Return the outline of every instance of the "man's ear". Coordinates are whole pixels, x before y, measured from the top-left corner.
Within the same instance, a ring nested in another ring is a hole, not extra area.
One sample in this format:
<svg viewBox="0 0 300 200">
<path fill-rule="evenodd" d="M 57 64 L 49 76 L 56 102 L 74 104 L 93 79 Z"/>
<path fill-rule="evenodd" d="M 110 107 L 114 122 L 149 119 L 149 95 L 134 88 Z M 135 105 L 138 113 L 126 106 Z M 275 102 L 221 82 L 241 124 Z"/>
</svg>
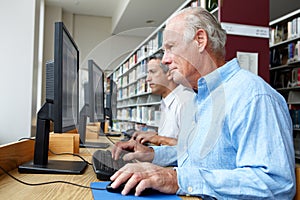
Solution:
<svg viewBox="0 0 300 200">
<path fill-rule="evenodd" d="M 197 42 L 199 50 L 200 53 L 204 51 L 207 45 L 208 39 L 206 31 L 202 29 L 198 29 L 195 35 L 195 39 Z"/>
</svg>

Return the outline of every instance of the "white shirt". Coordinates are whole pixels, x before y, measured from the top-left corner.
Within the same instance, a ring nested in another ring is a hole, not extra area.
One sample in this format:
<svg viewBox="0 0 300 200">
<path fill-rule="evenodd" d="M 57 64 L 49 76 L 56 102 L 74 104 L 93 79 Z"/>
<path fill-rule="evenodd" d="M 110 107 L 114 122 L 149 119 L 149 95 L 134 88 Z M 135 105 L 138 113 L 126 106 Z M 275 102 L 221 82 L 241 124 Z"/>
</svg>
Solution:
<svg viewBox="0 0 300 200">
<path fill-rule="evenodd" d="M 158 135 L 167 137 L 176 138 L 178 137 L 178 134 L 180 130 L 181 124 L 181 119 L 184 107 L 188 104 L 192 103 L 195 96 L 196 95 L 192 89 L 179 85 L 168 95 L 164 98 L 162 99 L 161 104 L 161 119 L 159 125 L 158 131 Z"/>
</svg>

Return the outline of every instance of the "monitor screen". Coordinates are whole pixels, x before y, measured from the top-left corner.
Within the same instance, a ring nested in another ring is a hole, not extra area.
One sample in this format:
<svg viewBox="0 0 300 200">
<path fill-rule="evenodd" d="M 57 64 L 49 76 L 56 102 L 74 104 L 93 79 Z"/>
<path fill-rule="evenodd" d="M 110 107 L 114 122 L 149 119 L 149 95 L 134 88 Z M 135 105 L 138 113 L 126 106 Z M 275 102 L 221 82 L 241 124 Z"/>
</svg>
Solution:
<svg viewBox="0 0 300 200">
<path fill-rule="evenodd" d="M 78 81 L 79 59 L 79 51 L 76 45 L 63 23 L 56 23 L 55 26 L 54 63 L 54 71 L 56 78 L 55 82 L 57 87 L 54 91 L 54 100 L 55 110 L 53 118 L 54 124 L 54 132 L 58 133 L 62 133 L 74 129 L 76 129 L 76 125 L 78 120 L 78 109 L 79 105 L 78 92 Z"/>
<path fill-rule="evenodd" d="M 104 87 L 104 73 L 101 69 L 94 61 L 95 60 L 88 60 L 88 67 L 89 77 L 88 81 L 89 87 L 89 101 L 90 107 L 89 112 L 90 122 L 104 122 L 105 120 L 104 105 L 104 92 L 105 94 Z"/>
<path fill-rule="evenodd" d="M 99 135 L 103 134 L 104 124 L 105 119 L 104 96 L 104 80 L 105 78 L 104 73 L 101 69 L 95 62 L 94 60 L 88 60 L 88 78 L 89 79 L 85 80 L 86 70 L 82 70 L 80 75 L 82 80 L 81 91 L 83 91 L 83 106 L 80 110 L 79 115 L 79 123 L 78 130 L 80 137 L 80 147 L 101 148 L 107 148 L 109 145 L 109 143 L 95 142 L 86 142 L 86 138 L 87 118 L 89 118 L 89 122 L 100 122 Z"/>
<path fill-rule="evenodd" d="M 78 94 L 78 88 L 79 52 L 76 45 L 68 31 L 62 22 L 55 22 L 54 49 L 54 62 L 46 62 L 46 101 L 37 114 L 37 122 L 35 142 L 34 157 L 33 161 L 20 165 L 18 169 L 20 173 L 55 173 L 82 174 L 87 165 L 84 161 L 74 161 L 52 160 L 48 160 L 49 143 L 50 121 L 53 121 L 54 125 L 54 132 L 61 133 L 77 128 L 76 127 L 79 97 Z"/>
</svg>

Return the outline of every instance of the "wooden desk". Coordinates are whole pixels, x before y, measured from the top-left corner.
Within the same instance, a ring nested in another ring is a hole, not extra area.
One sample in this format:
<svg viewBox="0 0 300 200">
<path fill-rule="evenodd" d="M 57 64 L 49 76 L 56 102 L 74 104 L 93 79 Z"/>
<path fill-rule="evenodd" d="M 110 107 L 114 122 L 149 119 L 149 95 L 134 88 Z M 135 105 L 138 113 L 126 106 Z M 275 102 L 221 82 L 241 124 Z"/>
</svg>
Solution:
<svg viewBox="0 0 300 200">
<path fill-rule="evenodd" d="M 91 182 L 99 181 L 96 177 L 91 165 L 90 167 L 89 165 L 83 175 L 62 175 L 54 174 L 56 175 L 42 174 L 21 174 L 16 170 L 17 166 L 24 162 L 32 160 L 33 156 L 34 141 L 27 140 L 27 141 L 18 142 L 6 145 L 0 146 L 0 165 L 11 172 L 11 174 L 17 178 L 30 183 L 37 183 L 61 180 L 76 183 L 82 185 L 89 186 Z M 57 200 L 74 199 L 79 199 L 92 200 L 93 198 L 91 190 L 66 184 L 52 184 L 40 186 L 27 186 L 16 181 L 4 174 L 0 171 L 0 198 L 8 200 L 31 199 L 45 199 L 49 200 L 53 199 Z M 91 156 L 96 149 L 88 149 L 80 148 L 80 155 L 90 162 L 91 162 Z M 300 200 L 299 187 L 300 189 L 300 167 L 298 163 L 296 171 L 297 173 L 297 193 L 294 200 Z M 51 159 L 76 160 L 80 160 L 79 158 L 72 156 L 51 156 Z M 185 200 L 190 200 L 201 199 L 196 197 L 180 197 Z M 99 137 L 101 142 L 109 142 L 109 140 L 104 137 Z M 114 142 L 118 140 L 117 138 L 113 138 Z"/>
<path fill-rule="evenodd" d="M 93 198 L 91 190 L 74 186 L 67 184 L 59 183 L 40 186 L 28 186 L 20 183 L 14 180 L 1 172 L 0 179 L 0 193 L 1 199 L 11 200 L 26 199 L 45 199 L 49 200 L 53 199 L 57 200 L 76 199 L 92 200 Z M 99 181 L 96 177 L 91 165 L 89 165 L 83 175 L 79 175 L 39 174 L 20 174 L 16 168 L 10 171 L 11 174 L 17 178 L 23 181 L 31 183 L 36 183 L 54 181 L 58 180 L 71 182 L 76 183 L 82 185 L 89 186 L 91 182 Z M 28 148 L 33 148 L 32 141 L 25 141 L 11 144 L 16 155 L 12 152 L 10 152 L 10 157 L 5 156 L 8 163 L 14 163 L 14 164 L 5 165 L 9 167 L 16 166 L 16 163 L 20 164 L 20 159 L 24 157 L 17 147 L 24 149 L 24 145 Z M 80 148 L 80 155 L 90 162 L 91 162 L 91 156 L 96 149 L 88 149 Z M 50 159 L 54 159 L 73 160 L 80 160 L 79 158 L 72 156 L 51 156 Z M 12 147 L 0 147 L 0 154 L 2 158 L 0 158 L 0 164 L 4 164 L 5 160 L 3 160 L 1 149 L 4 148 L 12 149 Z M 182 199 L 186 200 L 190 200 L 201 199 L 194 197 L 181 197 Z M 33 149 L 28 149 L 25 151 L 33 153 Z M 102 136 L 101 142 L 103 142 L 103 138 Z M 9 157 L 12 158 L 12 160 L 9 160 Z M 24 159 L 21 160 L 24 162 Z"/>
</svg>

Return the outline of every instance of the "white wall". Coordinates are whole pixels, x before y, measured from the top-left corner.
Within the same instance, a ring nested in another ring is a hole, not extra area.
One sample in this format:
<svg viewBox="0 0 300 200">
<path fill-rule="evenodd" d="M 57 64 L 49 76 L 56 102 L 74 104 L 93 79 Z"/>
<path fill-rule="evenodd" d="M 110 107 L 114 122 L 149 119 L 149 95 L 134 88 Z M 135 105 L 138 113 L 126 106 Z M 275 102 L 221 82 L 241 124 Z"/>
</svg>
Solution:
<svg viewBox="0 0 300 200">
<path fill-rule="evenodd" d="M 112 18 L 78 15 L 64 12 L 61 7 L 45 6 L 44 24 L 40 27 L 44 27 L 43 44 L 39 45 L 39 11 L 40 2 L 45 0 L 28 0 L 24 1 L 12 0 L 0 0 L 0 60 L 1 58 L 0 71 L 0 145 L 18 140 L 23 137 L 29 137 L 35 135 L 36 112 L 39 110 L 38 106 L 42 105 L 44 101 L 45 91 L 45 62 L 54 58 L 53 52 L 54 26 L 54 21 L 63 21 L 80 49 L 81 61 L 82 66 L 90 58 L 98 59 L 98 64 L 103 67 L 114 62 L 118 59 L 122 59 L 141 42 L 144 38 L 140 37 L 112 36 L 111 32 L 112 28 Z M 43 66 L 42 73 L 42 78 L 38 77 L 40 73 L 39 65 Z M 42 59 L 38 56 L 40 51 L 43 53 Z M 42 87 L 42 97 L 36 98 L 40 93 Z M 41 51 L 38 50 L 41 46 Z M 38 87 L 39 84 L 43 85 Z"/>
<path fill-rule="evenodd" d="M 0 25 L 1 29 L 0 34 L 0 58 L 1 62 L 0 67 L 0 90 L 1 94 L 0 99 L 0 144 L 12 142 L 24 137 L 29 137 L 31 134 L 32 93 L 33 76 L 35 57 L 34 53 L 35 35 L 36 0 L 30 0 L 23 1 L 15 0 L 0 0 Z"/>
</svg>

